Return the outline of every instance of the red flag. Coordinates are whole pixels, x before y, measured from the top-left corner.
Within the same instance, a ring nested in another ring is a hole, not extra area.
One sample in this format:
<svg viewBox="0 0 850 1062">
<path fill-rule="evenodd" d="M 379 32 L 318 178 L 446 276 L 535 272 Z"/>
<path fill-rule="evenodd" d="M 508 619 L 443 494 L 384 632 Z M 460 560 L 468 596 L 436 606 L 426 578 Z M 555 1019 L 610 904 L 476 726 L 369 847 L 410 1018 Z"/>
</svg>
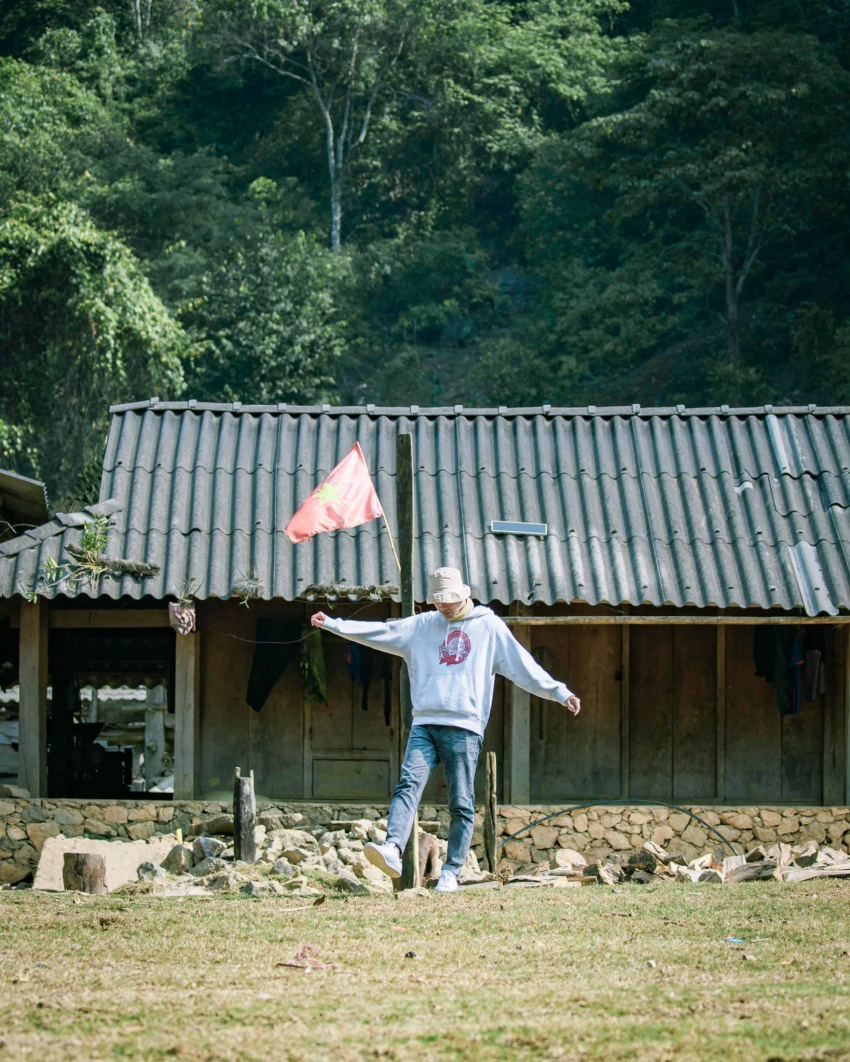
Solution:
<svg viewBox="0 0 850 1062">
<path fill-rule="evenodd" d="M 291 518 L 284 531 L 293 543 L 299 543 L 318 533 L 360 525 L 384 514 L 368 470 L 359 443 L 355 443 L 352 449 L 332 471 L 321 485 L 317 487 Z"/>
</svg>

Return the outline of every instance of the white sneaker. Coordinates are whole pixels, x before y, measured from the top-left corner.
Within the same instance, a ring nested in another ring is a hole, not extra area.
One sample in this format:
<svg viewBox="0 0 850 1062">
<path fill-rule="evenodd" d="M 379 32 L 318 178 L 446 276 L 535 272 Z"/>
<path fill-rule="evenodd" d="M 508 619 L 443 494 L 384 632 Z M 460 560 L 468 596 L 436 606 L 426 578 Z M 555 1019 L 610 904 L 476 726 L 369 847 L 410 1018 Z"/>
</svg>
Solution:
<svg viewBox="0 0 850 1062">
<path fill-rule="evenodd" d="M 446 893 L 452 893 L 458 891 L 458 883 L 457 876 L 453 873 L 447 870 L 443 870 L 435 888 L 435 892 Z"/>
<path fill-rule="evenodd" d="M 363 848 L 363 854 L 368 861 L 391 878 L 396 879 L 400 877 L 402 869 L 401 857 L 397 846 L 392 843 L 377 844 L 369 841 Z"/>
</svg>

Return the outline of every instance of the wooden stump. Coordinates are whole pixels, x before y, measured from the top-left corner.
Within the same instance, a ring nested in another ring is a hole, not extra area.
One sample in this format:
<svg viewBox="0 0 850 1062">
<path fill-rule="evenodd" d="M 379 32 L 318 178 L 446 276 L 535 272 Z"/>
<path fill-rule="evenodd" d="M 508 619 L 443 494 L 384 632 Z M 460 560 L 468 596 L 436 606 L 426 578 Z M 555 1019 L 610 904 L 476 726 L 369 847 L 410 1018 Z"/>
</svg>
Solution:
<svg viewBox="0 0 850 1062">
<path fill-rule="evenodd" d="M 104 856 L 95 854 L 75 853 L 65 853 L 63 861 L 63 885 L 66 890 L 78 891 L 93 894 L 107 894 L 105 882 L 106 865 Z"/>
<path fill-rule="evenodd" d="M 253 770 L 248 778 L 241 777 L 241 769 L 237 767 L 235 773 L 233 808 L 234 820 L 234 858 L 249 863 L 255 863 L 257 857 L 255 840 L 256 808 Z"/>
<path fill-rule="evenodd" d="M 420 867 L 419 844 L 419 828 L 418 815 L 416 815 L 408 842 L 402 857 L 402 872 L 400 880 L 400 889 L 406 889 L 418 887 L 422 884 L 419 872 Z"/>
<path fill-rule="evenodd" d="M 487 752 L 486 766 L 486 800 L 484 812 L 484 838 L 485 864 L 490 873 L 496 873 L 498 862 L 496 843 L 498 816 L 497 789 L 497 759 L 495 751 Z"/>
</svg>

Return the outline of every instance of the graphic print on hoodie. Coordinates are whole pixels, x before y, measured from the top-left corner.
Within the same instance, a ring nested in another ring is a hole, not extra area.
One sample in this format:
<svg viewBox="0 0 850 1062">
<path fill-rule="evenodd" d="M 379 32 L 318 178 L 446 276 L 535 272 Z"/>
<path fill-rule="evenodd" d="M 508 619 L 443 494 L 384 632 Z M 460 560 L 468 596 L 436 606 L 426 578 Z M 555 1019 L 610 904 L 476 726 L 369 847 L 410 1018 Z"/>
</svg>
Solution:
<svg viewBox="0 0 850 1062">
<path fill-rule="evenodd" d="M 469 636 L 463 630 L 455 630 L 448 633 L 440 648 L 440 663 L 450 666 L 462 663 L 468 657 L 471 647 Z"/>
<path fill-rule="evenodd" d="M 455 726 L 470 730 L 482 736 L 490 714 L 495 676 L 502 675 L 533 695 L 564 704 L 572 694 L 565 684 L 551 677 L 518 642 L 502 619 L 485 606 L 476 606 L 464 620 L 448 621 L 437 611 L 424 612 L 412 617 L 386 622 L 370 622 L 327 618 L 323 627 L 346 638 L 401 657 L 407 661 L 410 677 L 413 723 Z"/>
</svg>

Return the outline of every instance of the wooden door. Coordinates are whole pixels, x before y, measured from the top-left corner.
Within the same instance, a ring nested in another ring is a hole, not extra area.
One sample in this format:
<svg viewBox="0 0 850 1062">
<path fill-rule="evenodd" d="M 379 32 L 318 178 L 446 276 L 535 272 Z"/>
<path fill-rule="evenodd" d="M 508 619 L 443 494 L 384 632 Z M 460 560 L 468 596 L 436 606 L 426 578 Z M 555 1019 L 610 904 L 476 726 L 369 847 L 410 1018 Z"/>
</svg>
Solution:
<svg viewBox="0 0 850 1062">
<path fill-rule="evenodd" d="M 328 692 L 328 704 L 304 704 L 304 796 L 313 799 L 387 802 L 398 773 L 398 665 L 392 661 L 391 677 L 385 675 L 383 664 L 386 654 L 372 653 L 372 674 L 365 697 L 363 685 L 352 680 L 346 664 L 350 644 L 338 638 L 325 637 L 323 641 Z"/>
</svg>

